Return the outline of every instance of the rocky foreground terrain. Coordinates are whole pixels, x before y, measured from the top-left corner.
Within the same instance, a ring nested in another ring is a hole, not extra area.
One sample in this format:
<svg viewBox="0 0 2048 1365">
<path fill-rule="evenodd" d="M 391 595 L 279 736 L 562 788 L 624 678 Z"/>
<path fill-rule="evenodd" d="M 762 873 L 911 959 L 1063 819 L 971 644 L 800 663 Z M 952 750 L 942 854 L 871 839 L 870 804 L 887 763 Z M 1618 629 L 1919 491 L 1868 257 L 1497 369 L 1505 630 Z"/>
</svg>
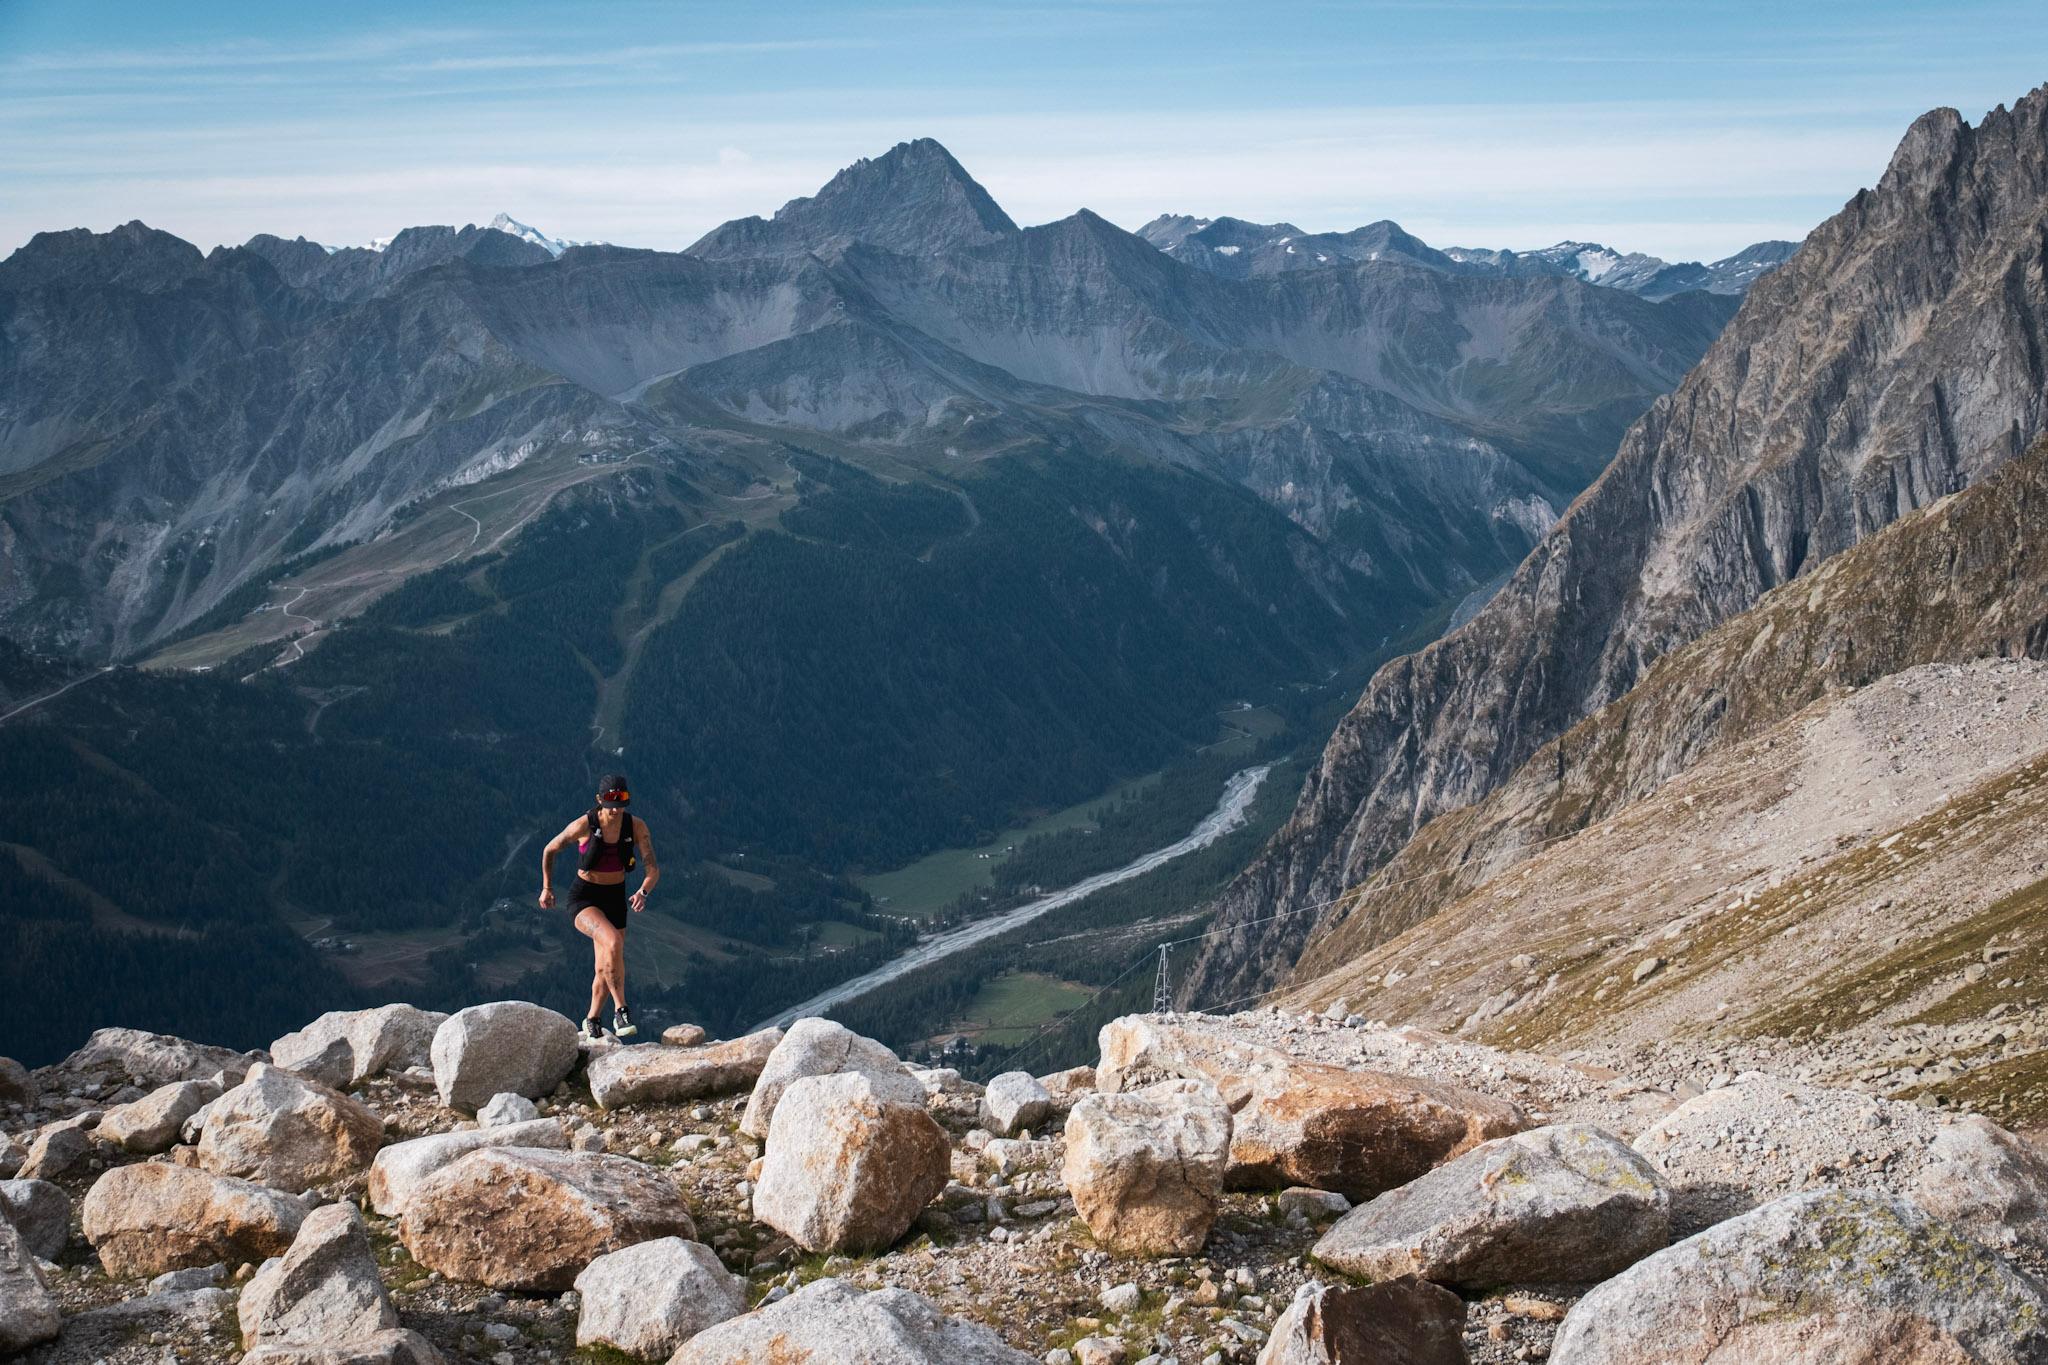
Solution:
<svg viewBox="0 0 2048 1365">
<path fill-rule="evenodd" d="M 2048 1158 L 1982 1116 L 1714 1064 L 1684 1047 L 1655 1051 L 1655 1077 L 1326 1012 L 1126 1016 L 1103 1028 L 1099 1064 L 1040 1078 L 1014 1072 L 982 1085 L 906 1066 L 880 1045 L 821 1019 L 722 1043 L 682 1026 L 658 1042 L 581 1044 L 568 1019 L 518 1001 L 439 1016 L 400 1005 L 327 1016 L 251 1055 L 119 1028 L 36 1073 L 0 1059 L 0 1348 L 32 1361 L 372 1362 L 598 1360 L 1162 1364 L 1454 1361 L 2048 1360 Z"/>
</svg>

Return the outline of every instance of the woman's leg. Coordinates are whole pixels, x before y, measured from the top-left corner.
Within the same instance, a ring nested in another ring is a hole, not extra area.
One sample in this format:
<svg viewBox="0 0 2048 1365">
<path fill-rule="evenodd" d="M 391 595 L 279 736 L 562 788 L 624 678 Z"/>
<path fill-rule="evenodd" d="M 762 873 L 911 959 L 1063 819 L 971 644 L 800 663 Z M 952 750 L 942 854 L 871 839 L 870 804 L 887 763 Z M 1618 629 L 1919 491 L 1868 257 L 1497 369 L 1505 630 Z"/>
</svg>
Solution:
<svg viewBox="0 0 2048 1365">
<path fill-rule="evenodd" d="M 592 940 L 594 953 L 594 972 L 588 1018 L 598 1018 L 606 995 L 610 994 L 615 1004 L 622 996 L 622 986 L 613 984 L 610 977 L 614 962 L 622 963 L 623 936 L 609 921 L 601 910 L 594 906 L 586 906 L 576 915 L 575 924 L 579 931 Z"/>
</svg>

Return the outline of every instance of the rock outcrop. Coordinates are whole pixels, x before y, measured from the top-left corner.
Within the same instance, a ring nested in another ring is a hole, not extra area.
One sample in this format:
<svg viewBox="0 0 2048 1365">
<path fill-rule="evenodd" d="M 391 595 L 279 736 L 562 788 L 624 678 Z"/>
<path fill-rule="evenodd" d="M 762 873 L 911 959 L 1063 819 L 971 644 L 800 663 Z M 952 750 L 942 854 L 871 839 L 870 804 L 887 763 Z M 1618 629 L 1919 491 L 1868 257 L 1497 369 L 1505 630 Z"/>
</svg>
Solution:
<svg viewBox="0 0 2048 1365">
<path fill-rule="evenodd" d="M 861 1071 L 798 1077 L 783 1090 L 774 1111 L 753 1204 L 755 1216 L 810 1251 L 878 1252 L 897 1241 L 948 1181 L 950 1141 L 925 1108 L 921 1085 L 912 1101 L 899 1096 L 906 1077 L 877 1078 Z"/>
<path fill-rule="evenodd" d="M 1899 1200 L 1817 1191 L 1787 1198 L 1707 1230 L 1639 1263 L 1580 1299 L 1563 1322 L 1551 1352 L 1554 1365 L 1698 1365 L 1772 1360 L 1839 1361 L 1939 1360 L 2020 1362 L 2048 1358 L 2048 1291 L 1980 1245 Z"/>
<path fill-rule="evenodd" d="M 679 1191 L 660 1171 L 628 1158 L 593 1152 L 562 1152 L 525 1148 L 485 1148 L 468 1154 L 416 1185 L 401 1214 L 400 1239 L 417 1262 L 448 1277 L 505 1289 L 559 1291 L 571 1287 L 577 1274 L 600 1254 L 669 1235 L 695 1241 L 695 1225 Z"/>
<path fill-rule="evenodd" d="M 902 1289 L 863 1292 L 839 1279 L 821 1279 L 776 1303 L 709 1328 L 691 1339 L 671 1358 L 670 1365 L 758 1365 L 780 1359 L 812 1365 L 991 1365 L 1036 1365 L 1031 1357 L 1008 1346 L 988 1327 L 944 1316 L 927 1298 Z"/>
<path fill-rule="evenodd" d="M 81 1210 L 83 1231 L 109 1274 L 117 1276 L 147 1275 L 218 1262 L 258 1262 L 287 1251 L 307 1216 L 307 1206 L 296 1198 L 261 1184 L 157 1162 L 117 1167 L 101 1176 L 87 1194 Z"/>
<path fill-rule="evenodd" d="M 668 1043 L 621 1047 L 594 1058 L 587 1071 L 593 1098 L 608 1110 L 646 1102 L 673 1102 L 735 1092 L 754 1086 L 783 1035 L 781 1030 L 770 1029 L 736 1039 L 704 1045 L 676 1046 Z"/>
<path fill-rule="evenodd" d="M 430 1048 L 433 1072 L 443 1105 L 473 1111 L 499 1093 L 509 1092 L 535 1099 L 548 1094 L 573 1070 L 579 1055 L 577 1026 L 561 1014 L 524 1001 L 500 1001 L 469 1007 L 450 1016 L 436 1030 Z"/>
<path fill-rule="evenodd" d="M 218 1174 L 246 1178 L 281 1189 L 297 1191 L 366 1169 L 383 1142 L 383 1121 L 368 1108 L 345 1095 L 280 1068 L 257 1063 L 241 1085 L 221 1096 L 209 1109 L 198 1140 L 198 1164 Z"/>
<path fill-rule="evenodd" d="M 1313 1253 L 1322 1262 L 1355 1277 L 1378 1282 L 1413 1274 L 1451 1288 L 1475 1292 L 1503 1285 L 1588 1284 L 1608 1278 L 1668 1244 L 1671 1199 L 1657 1170 L 1620 1139 L 1590 1126 L 1543 1127 L 1490 1142 L 1344 1215 L 1318 1242 Z"/>
<path fill-rule="evenodd" d="M 1953 109 L 1934 110 L 1912 125 L 1880 182 L 1815 230 L 1790 260 L 1755 284 L 1734 320 L 1672 395 L 1657 401 L 1627 434 L 1609 468 L 1541 540 L 1494 599 L 1460 630 L 1381 669 L 1331 739 L 1288 824 L 1216 905 L 1220 929 L 1182 989 L 1191 1003 L 1238 996 L 1285 973 L 1297 959 L 1322 970 L 1315 943 L 1376 908 L 1368 897 L 1344 898 L 1432 819 L 1481 799 L 1577 721 L 1631 690 L 1650 665 L 1909 511 L 1976 482 L 2026 449 L 2048 424 L 2037 358 L 2048 351 L 2048 282 L 2033 265 L 2048 211 L 2048 87 L 1969 127 Z M 1408 922 L 1361 924 L 1345 940 L 1353 953 L 1405 929 Z M 1651 783 L 1669 774 L 1650 759 L 1639 771 Z"/>
<path fill-rule="evenodd" d="M 1204 1081 L 1166 1081 L 1134 1091 L 1085 1095 L 1075 1103 L 1066 1123 L 1062 1180 L 1096 1241 L 1126 1253 L 1190 1256 L 1201 1251 L 1218 1211 L 1231 1145 L 1231 1114 L 1213 1088 Z"/>
</svg>

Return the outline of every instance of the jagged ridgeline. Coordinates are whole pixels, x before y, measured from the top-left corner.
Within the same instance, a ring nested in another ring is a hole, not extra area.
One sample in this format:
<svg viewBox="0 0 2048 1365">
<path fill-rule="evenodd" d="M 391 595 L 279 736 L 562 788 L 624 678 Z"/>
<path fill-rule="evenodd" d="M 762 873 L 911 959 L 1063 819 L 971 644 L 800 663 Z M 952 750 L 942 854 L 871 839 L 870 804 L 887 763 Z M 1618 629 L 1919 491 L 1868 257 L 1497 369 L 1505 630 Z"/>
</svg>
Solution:
<svg viewBox="0 0 2048 1365">
<path fill-rule="evenodd" d="M 1991 653 L 2041 653 L 2045 639 L 2028 559 L 2038 518 L 2011 515 L 2035 476 L 2028 469 L 1997 494 L 1971 496 L 2048 429 L 2048 285 L 2041 247 L 2048 230 L 2048 87 L 1970 127 L 1951 109 L 1926 114 L 1910 128 L 1878 186 L 1859 194 L 1758 285 L 1700 364 L 1630 430 L 1611 466 L 1537 546 L 1497 597 L 1462 630 L 1381 670 L 1334 735 L 1287 826 L 1219 904 L 1220 922 L 1241 931 L 1219 939 L 1188 987 L 1190 999 L 1214 1002 L 1272 986 L 1309 946 L 1306 973 L 1331 973 L 1518 860 L 1641 797 L 1715 749 L 1787 715 L 1825 683 L 1864 685 L 1900 668 Z M 1919 522 L 1852 576 L 1877 602 L 1837 591 L 1832 559 L 1916 510 L 1960 492 L 1954 522 Z M 1734 633 L 1755 647 L 1678 653 L 1763 600 L 1786 635 L 1759 621 Z"/>
<path fill-rule="evenodd" d="M 1704 351 L 1734 303 L 1699 291 L 1659 302 L 1572 278 L 1390 257 L 1238 281 L 1187 264 L 1090 213 L 1020 229 L 938 144 L 921 140 L 848 168 L 815 196 L 717 230 L 685 254 L 544 244 L 492 228 L 413 228 L 377 252 L 265 236 L 208 254 L 145 226 L 43 234 L 0 265 L 1 627 L 34 653 L 9 655 L 4 690 L 16 706 L 102 663 L 120 664 L 0 726 L 0 865 L 14 890 L 0 910 L 22 933 L 7 1021 L 40 1057 L 108 1019 L 253 1044 L 312 1002 L 524 993 L 575 1008 L 564 924 L 531 907 L 537 844 L 576 812 L 598 770 L 627 765 L 670 874 L 636 951 L 642 1002 L 669 1001 L 717 1028 L 742 1025 L 897 952 L 907 933 L 853 879 L 1087 800 L 1218 740 L 1218 709 L 1251 698 L 1275 721 L 1269 750 L 1300 743 L 1324 693 L 1506 571 L 1605 461 L 1621 431 Z M 142 985 L 153 952 L 180 963 L 181 992 Z M 291 981 L 298 1009 L 233 984 L 252 975 Z M 205 946 L 228 925 L 243 937 L 231 956 Z M 56 1018 L 30 1001 L 75 1000 Z"/>
</svg>

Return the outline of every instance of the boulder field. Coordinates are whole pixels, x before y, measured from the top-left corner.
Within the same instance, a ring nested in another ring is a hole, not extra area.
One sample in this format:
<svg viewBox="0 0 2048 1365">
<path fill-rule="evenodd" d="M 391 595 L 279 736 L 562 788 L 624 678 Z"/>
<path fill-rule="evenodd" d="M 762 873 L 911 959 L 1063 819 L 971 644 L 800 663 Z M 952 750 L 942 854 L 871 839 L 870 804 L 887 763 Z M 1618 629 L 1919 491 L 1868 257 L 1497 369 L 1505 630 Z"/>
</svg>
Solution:
<svg viewBox="0 0 2048 1365">
<path fill-rule="evenodd" d="M 583 1351 L 643 1361 L 1100 1365 L 1341 1365 L 1344 1361 L 1637 1363 L 1807 1359 L 2048 1360 L 2048 1164 L 2031 1142 L 1986 1120 L 1757 1072 L 1667 1089 L 1579 1063 L 1324 1015 L 1132 1015 L 1104 1026 L 1096 1065 L 972 1080 L 906 1064 L 883 1045 L 824 1020 L 727 1041 L 679 1025 L 654 1044 L 577 1047 L 559 1014 L 501 1001 L 441 1017 L 399 1006 L 326 1015 L 262 1053 L 244 1054 L 130 1030 L 104 1030 L 70 1059 L 36 1071 L 0 1064 L 0 1149 L 20 1170 L 0 1182 L 0 1349 L 33 1361 L 253 1361 L 260 1365 L 539 1364 Z"/>
</svg>

